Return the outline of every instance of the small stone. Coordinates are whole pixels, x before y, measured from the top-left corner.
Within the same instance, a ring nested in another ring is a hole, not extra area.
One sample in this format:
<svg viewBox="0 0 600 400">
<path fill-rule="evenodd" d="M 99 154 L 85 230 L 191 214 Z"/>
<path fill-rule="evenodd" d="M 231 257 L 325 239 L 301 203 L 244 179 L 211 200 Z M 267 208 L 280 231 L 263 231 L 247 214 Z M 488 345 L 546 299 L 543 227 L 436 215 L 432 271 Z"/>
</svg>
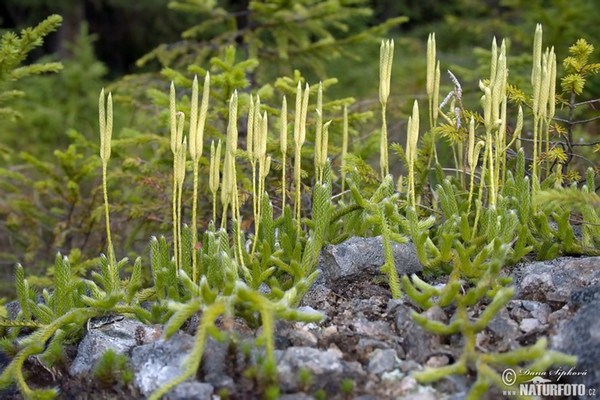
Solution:
<svg viewBox="0 0 600 400">
<path fill-rule="evenodd" d="M 259 284 L 258 292 L 262 294 L 269 294 L 271 293 L 271 289 L 266 283 L 262 282 L 261 282 L 260 286 Z"/>
<path fill-rule="evenodd" d="M 118 354 L 124 354 L 128 353 L 130 349 L 137 345 L 136 334 L 139 330 L 153 330 L 136 320 L 127 319 L 123 319 L 100 326 L 95 329 L 90 329 L 79 344 L 77 354 L 69 369 L 69 375 L 75 376 L 90 372 L 97 362 L 107 350 L 111 349 Z M 139 333 L 139 335 L 145 336 L 145 333 Z"/>
<path fill-rule="evenodd" d="M 405 376 L 400 382 L 400 388 L 401 392 L 405 394 L 416 390 L 418 386 L 418 383 L 414 377 L 410 376 Z"/>
<path fill-rule="evenodd" d="M 422 365 L 413 360 L 409 359 L 407 360 L 403 360 L 400 362 L 399 369 L 404 373 L 409 373 L 414 371 L 418 371 L 423 369 Z"/>
<path fill-rule="evenodd" d="M 307 394 L 303 392 L 298 392 L 300 393 L 284 394 L 277 399 L 282 400 L 314 400 L 314 397 Z"/>
<path fill-rule="evenodd" d="M 192 336 L 182 333 L 177 333 L 167 340 L 160 340 L 151 344 L 140 346 L 133 348 L 131 358 L 132 367 L 135 372 L 133 383 L 140 391 L 144 396 L 148 396 L 161 386 L 180 376 L 183 372 L 182 364 L 193 348 L 194 340 Z"/>
<path fill-rule="evenodd" d="M 389 381 L 396 382 L 401 380 L 405 375 L 404 373 L 397 369 L 393 369 L 395 370 L 384 372 L 381 376 L 382 381 Z"/>
<path fill-rule="evenodd" d="M 448 318 L 446 314 L 441 307 L 437 306 L 433 306 L 428 309 L 424 312 L 421 314 L 426 317 L 427 317 L 428 320 L 441 322 L 444 323 L 448 323 Z"/>
<path fill-rule="evenodd" d="M 431 391 L 422 391 L 422 392 L 411 394 L 405 397 L 404 400 L 437 400 L 439 395 Z"/>
<path fill-rule="evenodd" d="M 358 342 L 356 346 L 356 353 L 359 359 L 365 360 L 369 358 L 376 349 L 390 349 L 390 343 L 382 340 L 361 337 Z M 403 349 L 399 346 L 395 346 L 402 350 L 402 354 L 398 354 L 400 356 L 404 354 Z"/>
<path fill-rule="evenodd" d="M 394 298 L 390 299 L 389 300 L 386 307 L 386 314 L 392 314 L 395 310 L 398 307 L 404 304 L 404 300 L 402 299 L 392 299 Z"/>
<path fill-rule="evenodd" d="M 290 347 L 283 351 L 278 361 L 278 374 L 280 387 L 283 392 L 292 392 L 304 389 L 299 381 L 298 371 L 305 370 L 309 371 L 315 379 L 311 389 L 323 388 L 329 392 L 333 392 L 339 389 L 337 385 L 343 378 L 354 379 L 360 378 L 361 373 L 361 369 L 359 364 L 355 362 L 345 362 L 337 352 L 329 350 L 325 351 L 309 347 Z"/>
<path fill-rule="evenodd" d="M 367 367 L 368 373 L 373 374 L 381 374 L 390 371 L 395 368 L 397 363 L 397 359 L 396 352 L 392 349 L 376 349 L 371 355 L 368 362 Z"/>
<path fill-rule="evenodd" d="M 369 395 L 361 395 L 359 396 L 352 399 L 354 400 L 379 400 L 379 398 Z"/>
<path fill-rule="evenodd" d="M 560 324 L 561 322 L 566 320 L 568 316 L 571 312 L 569 307 L 570 306 L 566 305 L 560 309 L 553 312 L 548 316 L 548 323 L 552 325 Z"/>
<path fill-rule="evenodd" d="M 336 325 L 331 325 L 326 327 L 325 327 L 322 332 L 323 337 L 328 337 L 334 335 L 338 333 L 338 329 Z"/>
<path fill-rule="evenodd" d="M 214 389 L 211 385 L 207 383 L 195 382 L 183 382 L 167 393 L 164 397 L 165 400 L 211 400 L 213 395 Z"/>
<path fill-rule="evenodd" d="M 302 346 L 315 347 L 318 342 L 316 335 L 308 330 L 304 329 L 298 329 L 300 330 L 295 330 L 289 333 L 289 338 L 293 346 Z"/>
<path fill-rule="evenodd" d="M 523 332 L 528 333 L 540 327 L 541 325 L 540 321 L 534 318 L 524 318 L 521 322 L 519 326 L 519 327 Z"/>
<path fill-rule="evenodd" d="M 322 251 L 319 258 L 319 269 L 323 272 L 319 278 L 327 282 L 332 282 L 340 278 L 360 274 L 366 274 L 371 275 L 380 273 L 380 268 L 385 264 L 385 260 L 382 237 L 378 236 L 366 238 L 360 237 L 353 237 L 342 243 L 335 245 L 328 245 Z M 399 275 L 421 272 L 422 268 L 417 255 L 414 244 L 410 242 L 402 244 L 393 242 L 392 247 L 395 261 L 395 265 Z"/>
<path fill-rule="evenodd" d="M 394 320 L 398 334 L 402 339 L 402 346 L 406 352 L 406 358 L 418 360 L 422 360 L 435 348 L 439 345 L 440 340 L 440 336 L 426 330 L 420 325 L 416 323 L 412 317 L 413 310 L 408 305 L 404 305 L 397 308 L 394 314 Z"/>
<path fill-rule="evenodd" d="M 228 354 L 229 342 L 220 342 L 212 338 L 208 338 L 206 342 L 201 363 L 201 369 L 204 375 L 203 380 L 208 383 L 209 383 L 218 390 L 224 388 L 230 390 L 235 390 L 235 385 L 233 380 L 226 372 L 226 366 Z"/>
<path fill-rule="evenodd" d="M 517 323 L 509 316 L 507 310 L 503 309 L 493 317 L 488 324 L 487 327 L 496 337 L 503 338 L 513 338 L 517 336 L 519 327 Z"/>
<path fill-rule="evenodd" d="M 383 321 L 369 321 L 363 318 L 359 318 L 352 322 L 350 328 L 358 334 L 370 337 L 386 337 L 391 335 L 391 330 L 389 324 Z"/>
<path fill-rule="evenodd" d="M 450 361 L 449 357 L 446 355 L 437 355 L 430 357 L 425 364 L 428 367 L 433 368 L 437 368 L 448 365 Z"/>
<path fill-rule="evenodd" d="M 521 283 L 520 292 L 520 297 L 530 300 L 539 301 L 547 301 L 547 294 L 557 291 L 552 278 L 552 274 L 545 272 L 547 273 L 534 274 L 530 274 L 525 277 Z"/>
<path fill-rule="evenodd" d="M 334 343 L 331 343 L 328 349 L 327 348 L 327 352 L 334 355 L 339 358 L 343 358 L 344 354 L 342 350 Z"/>
</svg>

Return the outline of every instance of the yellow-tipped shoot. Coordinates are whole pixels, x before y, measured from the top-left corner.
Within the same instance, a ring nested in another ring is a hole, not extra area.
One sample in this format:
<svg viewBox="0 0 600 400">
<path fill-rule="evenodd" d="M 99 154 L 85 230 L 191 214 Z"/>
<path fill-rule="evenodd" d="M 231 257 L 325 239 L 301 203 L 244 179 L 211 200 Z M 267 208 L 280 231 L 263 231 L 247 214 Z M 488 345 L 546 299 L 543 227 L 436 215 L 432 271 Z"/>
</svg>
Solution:
<svg viewBox="0 0 600 400">
<path fill-rule="evenodd" d="M 409 118 L 408 123 L 406 156 L 409 170 L 408 177 L 408 199 L 410 206 L 414 207 L 416 203 L 415 190 L 415 186 L 414 167 L 416 160 L 417 147 L 419 136 L 419 109 L 417 100 L 415 100 L 413 106 L 412 114 Z"/>
<path fill-rule="evenodd" d="M 102 88 L 99 99 L 99 119 L 100 141 L 100 155 L 102 162 L 102 179 L 105 215 L 107 240 L 109 263 L 111 269 L 115 267 L 115 259 L 111 236 L 107 184 L 107 166 L 111 153 L 111 145 L 113 125 L 113 107 L 111 94 L 109 93 L 105 103 L 104 89 Z"/>
<path fill-rule="evenodd" d="M 382 127 L 380 143 L 380 165 L 381 179 L 383 179 L 389 172 L 387 127 L 386 114 L 386 107 L 390 92 L 391 75 L 393 60 L 394 43 L 393 40 L 382 41 L 380 52 L 380 77 L 379 96 L 382 107 Z"/>
<path fill-rule="evenodd" d="M 281 112 L 280 117 L 280 150 L 282 154 L 282 178 L 281 182 L 282 186 L 281 191 L 282 189 L 282 213 L 285 208 L 286 200 L 286 185 L 287 143 L 287 137 L 288 133 L 287 124 L 287 101 L 285 96 L 283 96 Z"/>
<path fill-rule="evenodd" d="M 100 155 L 103 162 L 107 163 L 111 155 L 111 144 L 113 125 L 113 106 L 111 93 L 108 94 L 105 106 L 105 97 L 104 90 L 102 88 L 99 99 L 99 117 L 100 139 Z"/>
</svg>

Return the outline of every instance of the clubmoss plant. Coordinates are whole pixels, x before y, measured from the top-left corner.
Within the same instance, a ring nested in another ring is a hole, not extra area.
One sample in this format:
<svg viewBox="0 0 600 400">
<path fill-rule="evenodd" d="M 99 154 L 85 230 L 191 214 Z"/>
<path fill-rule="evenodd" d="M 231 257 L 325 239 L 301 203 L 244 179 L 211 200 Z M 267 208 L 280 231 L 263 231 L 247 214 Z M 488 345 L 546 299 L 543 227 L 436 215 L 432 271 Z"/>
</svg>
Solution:
<svg viewBox="0 0 600 400">
<path fill-rule="evenodd" d="M 215 151 L 214 139 L 211 143 L 210 161 L 209 178 L 209 187 L 212 194 L 212 222 L 215 223 L 217 217 L 216 213 L 217 205 L 217 194 L 220 184 L 220 177 L 221 155 L 221 140 L 218 141 L 217 146 Z"/>
<path fill-rule="evenodd" d="M 351 396 L 351 395 L 355 388 L 355 382 L 348 378 L 345 378 L 340 384 L 340 390 L 343 395 L 347 397 Z"/>
<path fill-rule="evenodd" d="M 280 148 L 282 160 L 282 167 L 281 190 L 282 196 L 281 205 L 281 209 L 284 210 L 286 206 L 287 190 L 286 178 L 287 162 L 287 151 L 288 153 L 287 144 L 288 129 L 287 124 L 287 100 L 285 94 L 283 97 L 281 110 L 280 115 Z"/>
<path fill-rule="evenodd" d="M 32 390 L 26 383 L 23 374 L 23 364 L 29 356 L 38 355 L 42 362 L 51 363 L 56 359 L 55 355 L 66 340 L 71 340 L 80 336 L 87 321 L 91 318 L 111 313 L 135 316 L 142 321 L 149 322 L 149 312 L 139 306 L 137 288 L 141 287 L 141 259 L 136 260 L 130 280 L 128 289 L 124 289 L 127 285 L 118 278 L 120 270 L 127 264 L 127 259 L 118 262 L 113 269 L 105 256 L 101 257 L 100 273 L 94 273 L 91 280 L 79 278 L 71 273 L 69 259 L 58 254 L 56 258 L 55 268 L 56 272 L 55 289 L 51 292 L 44 289 L 41 299 L 36 299 L 35 294 L 30 291 L 28 282 L 24 277 L 23 269 L 19 264 L 16 269 L 16 284 L 22 310 L 14 321 L 2 320 L 0 326 L 8 329 L 7 337 L 13 341 L 19 338 L 19 345 L 13 358 L 0 376 L 0 387 L 5 388 L 14 382 L 24 397 L 49 399 L 57 396 L 57 388 Z M 34 331 L 22 336 L 21 328 L 30 328 Z"/>
<path fill-rule="evenodd" d="M 294 141 L 294 178 L 295 190 L 294 215 L 297 222 L 297 233 L 300 234 L 301 202 L 301 151 L 306 139 L 306 119 L 309 97 L 309 87 L 308 83 L 303 93 L 300 81 L 298 83 L 296 94 L 296 103 L 293 135 Z"/>
<path fill-rule="evenodd" d="M 110 228 L 110 221 L 108 195 L 107 182 L 107 167 L 111 152 L 111 145 L 113 125 L 113 112 L 112 97 L 109 93 L 105 103 L 104 89 L 101 90 L 99 102 L 99 119 L 100 141 L 100 155 L 102 162 L 102 184 L 104 199 L 105 220 L 109 261 L 111 268 L 114 268 L 114 249 L 112 243 Z"/>
<path fill-rule="evenodd" d="M 555 106 L 556 61 L 554 49 L 549 49 L 542 55 L 542 25 L 538 24 L 535 32 L 533 58 L 532 78 L 533 94 L 534 132 L 534 142 L 532 172 L 534 185 L 534 194 L 538 178 L 538 167 L 539 161 L 538 157 L 542 156 L 542 144 L 545 143 L 545 153 L 548 154 L 550 145 L 549 134 L 549 128 L 551 120 L 554 116 Z M 547 171 L 549 165 L 547 161 L 546 166 Z"/>
<path fill-rule="evenodd" d="M 112 96 L 99 95 L 100 147 L 108 255 L 102 255 L 88 278 L 74 273 L 68 257 L 56 256 L 53 291 L 43 290 L 41 299 L 36 298 L 20 264 L 16 269 L 17 295 L 22 309 L 15 320 L 0 320 L 5 345 L 14 356 L 0 376 L 0 388 L 15 383 L 25 397 L 56 397 L 57 389 L 33 391 L 23 377 L 23 364 L 30 355 L 38 355 L 47 364 L 54 362 L 64 341 L 79 339 L 89 318 L 116 313 L 148 323 L 165 323 L 165 338 L 173 336 L 192 315 L 201 314 L 192 350 L 184 362 L 182 375 L 155 391 L 150 399 L 159 399 L 171 389 L 197 373 L 208 337 L 223 339 L 227 334 L 216 327 L 217 318 L 243 317 L 251 327 L 263 326 L 255 343 L 265 349 L 264 362 L 256 366 L 256 374 L 265 377 L 266 396 L 277 396 L 274 330 L 277 319 L 319 321 L 321 314 L 301 312 L 294 308 L 317 277 L 318 256 L 324 244 L 340 242 L 354 235 L 382 237 L 385 262 L 382 267 L 394 299 L 406 294 L 422 309 L 455 307 L 456 318 L 447 324 L 431 321 L 416 312 L 414 318 L 427 329 L 440 334 L 460 334 L 464 338 L 462 355 L 450 366 L 422 371 L 415 376 L 422 381 L 433 381 L 449 374 L 477 374 L 469 398 L 479 398 L 491 384 L 502 388 L 498 368 L 525 364 L 530 370 L 542 371 L 554 364 L 573 364 L 575 358 L 547 350 L 545 338 L 531 346 L 505 353 L 483 353 L 477 349 L 475 338 L 515 294 L 499 270 L 532 255 L 541 260 L 564 254 L 598 254 L 600 232 L 594 170 L 588 170 L 584 187 L 565 187 L 547 162 L 543 174 L 540 156 L 550 154 L 548 129 L 554 114 L 554 51 L 541 52 L 541 27 L 534 43 L 533 95 L 527 97 L 509 84 L 507 45 L 492 43 L 489 79 L 481 80 L 482 110 L 468 110 L 463 103 L 462 83 L 450 72 L 453 89 L 438 106 L 440 62 L 436 60 L 435 37 L 429 36 L 427 51 L 427 83 L 429 130 L 420 135 L 419 102 L 414 102 L 408 125 L 406 150 L 397 144 L 387 145 L 387 116 L 394 42 L 384 40 L 380 49 L 380 101 L 382 112 L 379 174 L 358 157 L 348 154 L 348 101 L 325 103 L 323 96 L 330 79 L 312 87 L 317 105 L 310 105 L 310 87 L 298 72 L 274 85 L 289 95 L 296 94 L 293 130 L 293 208 L 287 203 L 287 103 L 284 95 L 280 115 L 279 147 L 282 161 L 282 208 L 277 213 L 268 192 L 271 158 L 268 136 L 268 114 L 278 115 L 257 97 L 236 91 L 249 85 L 245 74 L 257 67 L 254 58 L 236 64 L 236 50 L 231 46 L 221 58 L 212 59 L 213 74 L 195 65 L 188 72 L 205 76 L 202 101 L 199 108 L 198 81 L 170 68 L 162 72 L 173 81 L 168 94 L 152 92 L 168 111 L 172 157 L 172 242 L 161 236 L 149 239 L 151 285 L 144 286 L 142 259 L 117 261 L 111 236 L 107 183 L 112 137 Z M 227 117 L 207 131 L 227 132 L 221 177 L 221 141 L 212 142 L 207 192 L 212 194 L 212 220 L 204 231 L 198 231 L 199 178 L 204 138 L 202 129 L 208 120 L 209 94 L 219 104 L 210 111 Z M 394 264 L 393 243 L 405 243 L 410 238 L 427 275 L 448 274 L 448 282 L 441 290 L 416 277 L 399 277 Z M 328 157 L 331 149 L 326 113 L 335 107 L 342 108 L 342 189 L 351 192 L 334 204 L 335 165 Z M 513 111 L 508 100 L 520 97 L 529 107 L 536 131 L 529 161 L 523 148 L 514 148 L 526 122 L 523 107 Z M 569 66 L 580 65 L 574 76 L 563 81 L 563 87 L 577 93 L 582 85 L 579 78 L 596 70 L 586 59 L 589 48 L 579 42 Z M 193 172 L 192 225 L 184 224 L 184 186 L 188 148 Z M 303 155 L 313 154 L 314 170 L 310 209 L 303 209 Z M 451 143 L 455 164 L 450 175 L 439 163 L 435 147 L 438 135 Z M 176 98 L 175 81 L 191 88 L 189 137 L 184 136 L 186 102 Z M 407 176 L 395 179 L 389 172 L 388 149 L 394 149 L 406 166 Z M 238 116 L 247 110 L 248 114 L 246 150 L 238 149 Z M 250 195 L 255 226 L 253 234 L 242 231 L 242 214 Z M 570 219 L 575 214 L 584 221 L 581 238 L 575 237 Z M 307 145 L 307 127 L 315 127 L 314 149 Z M 245 159 L 249 161 L 251 180 L 244 178 Z M 476 318 L 469 318 L 473 306 L 483 310 Z M 220 220 L 217 224 L 217 196 L 220 189 Z M 514 137 L 506 136 L 514 122 Z M 122 273 L 127 267 L 133 271 L 126 278 Z M 17 347 L 6 346 L 19 338 Z M 147 300 L 151 307 L 140 307 Z"/>
<path fill-rule="evenodd" d="M 93 375 L 104 387 L 111 387 L 116 383 L 127 385 L 133 380 L 133 371 L 128 363 L 129 363 L 129 359 L 126 355 L 118 354 L 112 349 L 109 349 L 103 353 L 93 370 Z"/>
<path fill-rule="evenodd" d="M 494 385 L 504 390 L 511 390 L 503 382 L 499 372 L 503 368 L 525 365 L 528 370 L 542 372 L 554 365 L 576 365 L 576 357 L 549 350 L 546 337 L 539 339 L 536 344 L 501 353 L 489 352 L 485 353 L 478 350 L 476 344 L 476 335 L 484 329 L 492 318 L 508 303 L 514 294 L 514 288 L 506 286 L 507 280 L 499 276 L 500 269 L 506 261 L 510 249 L 498 239 L 494 240 L 473 257 L 473 249 L 467 249 L 458 244 L 455 250 L 455 264 L 448 283 L 440 290 L 413 276 L 412 281 L 407 277 L 403 277 L 403 286 L 406 293 L 425 310 L 435 305 L 444 308 L 453 303 L 456 307 L 456 317 L 448 324 L 430 320 L 415 312 L 412 317 L 426 329 L 439 334 L 445 335 L 460 333 L 465 343 L 460 358 L 450 365 L 437 368 L 428 368 L 413 374 L 420 382 L 432 382 L 451 374 L 465 374 L 469 372 L 477 373 L 477 377 L 466 398 L 471 399 L 481 398 L 490 386 Z M 469 308 L 490 298 L 490 301 L 475 320 L 468 313 Z M 473 285 L 465 291 L 461 290 L 465 283 L 460 279 L 465 276 L 475 278 Z"/>
<path fill-rule="evenodd" d="M 189 134 L 190 140 L 190 155 L 193 162 L 193 188 L 192 219 L 192 226 L 191 231 L 193 244 L 197 243 L 197 218 L 197 206 L 199 186 L 199 164 L 203 149 L 204 141 L 204 129 L 207 116 L 210 87 L 210 75 L 207 71 L 204 82 L 202 99 L 200 108 L 198 111 L 198 84 L 197 77 L 194 77 L 192 88 L 192 94 L 190 116 L 190 130 Z M 197 252 L 192 250 L 192 278 L 195 282 L 197 278 Z M 212 181 L 211 190 L 216 182 Z"/>
<path fill-rule="evenodd" d="M 314 394 L 315 399 L 319 400 L 323 400 L 327 399 L 327 392 L 323 389 L 318 389 Z"/>
<path fill-rule="evenodd" d="M 346 104 L 343 109 L 343 118 L 342 125 L 343 129 L 342 136 L 342 146 L 340 158 L 341 158 L 340 166 L 341 184 L 341 190 L 342 194 L 345 190 L 346 180 L 346 171 L 348 148 L 348 137 L 349 133 L 348 120 L 348 108 Z"/>
<path fill-rule="evenodd" d="M 406 157 L 408 165 L 408 182 L 407 195 L 409 202 L 409 206 L 415 207 L 416 203 L 415 188 L 415 166 L 417 154 L 417 145 L 419 137 L 419 113 L 418 102 L 415 100 L 412 113 L 408 121 L 407 144 Z"/>
<path fill-rule="evenodd" d="M 386 41 L 382 41 L 380 51 L 380 71 L 379 98 L 382 109 L 381 113 L 382 117 L 382 122 L 380 144 L 380 170 L 382 181 L 389 173 L 388 146 L 388 139 L 386 113 L 387 104 L 390 93 L 391 75 L 393 60 L 394 43 L 392 39 Z"/>
</svg>

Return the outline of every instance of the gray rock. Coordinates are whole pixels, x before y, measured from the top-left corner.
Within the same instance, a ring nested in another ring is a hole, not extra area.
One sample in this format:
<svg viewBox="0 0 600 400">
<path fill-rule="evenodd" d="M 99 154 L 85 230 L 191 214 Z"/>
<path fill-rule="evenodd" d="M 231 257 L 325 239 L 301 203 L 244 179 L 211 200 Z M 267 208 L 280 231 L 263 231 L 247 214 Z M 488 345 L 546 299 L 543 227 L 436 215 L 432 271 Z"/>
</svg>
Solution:
<svg viewBox="0 0 600 400">
<path fill-rule="evenodd" d="M 516 337 L 518 333 L 519 326 L 508 314 L 506 310 L 503 309 L 495 315 L 494 315 L 488 324 L 487 327 L 493 334 L 500 338 L 507 337 Z"/>
<path fill-rule="evenodd" d="M 226 365 L 229 342 L 219 342 L 210 337 L 209 337 L 206 343 L 201 364 L 201 368 L 203 372 L 203 381 L 209 383 L 218 390 L 224 388 L 230 391 L 235 390 L 234 380 L 226 374 Z"/>
<path fill-rule="evenodd" d="M 327 309 L 330 305 L 328 300 L 332 293 L 332 290 L 328 288 L 323 284 L 318 284 L 315 282 L 304 296 L 300 304 L 303 306 L 307 306 L 321 310 Z M 323 280 L 320 275 L 318 279 Z"/>
<path fill-rule="evenodd" d="M 303 346 L 314 347 L 318 344 L 318 339 L 316 335 L 312 332 L 308 330 L 303 329 L 290 330 L 288 337 L 292 345 L 297 346 Z"/>
<path fill-rule="evenodd" d="M 600 368 L 598 368 L 600 360 L 600 308 L 596 302 L 585 306 L 578 310 L 571 320 L 561 324 L 557 334 L 551 338 L 551 344 L 552 348 L 568 354 L 574 355 L 578 357 L 578 365 L 572 369 L 569 367 L 562 367 L 563 371 L 572 373 L 565 375 L 561 381 L 577 384 L 584 384 L 587 389 L 600 388 Z"/>
<path fill-rule="evenodd" d="M 524 318 L 519 325 L 520 330 L 526 333 L 528 333 L 533 331 L 541 327 L 541 324 L 539 320 L 535 318 Z"/>
<path fill-rule="evenodd" d="M 347 362 L 342 359 L 339 353 L 332 351 L 324 351 L 309 347 L 289 347 L 280 354 L 278 361 L 278 373 L 280 386 L 283 392 L 292 392 L 301 390 L 299 379 L 299 371 L 306 370 L 310 372 L 314 378 L 311 390 L 324 389 L 329 393 L 334 393 L 339 389 L 338 384 L 343 378 L 356 379 L 364 374 L 360 365 L 356 362 Z"/>
<path fill-rule="evenodd" d="M 519 264 L 512 270 L 511 275 L 517 288 L 516 298 L 550 303 L 558 308 L 571 300 L 571 294 L 584 287 L 600 283 L 600 257 L 588 257 L 582 258 L 562 257 L 554 260 Z"/>
<path fill-rule="evenodd" d="M 571 294 L 570 299 L 572 303 L 578 305 L 582 305 L 600 302 L 600 285 L 592 285 L 573 292 Z"/>
<path fill-rule="evenodd" d="M 367 359 L 375 350 L 380 349 L 388 349 L 394 344 L 383 340 L 361 337 L 358 341 L 356 348 L 356 353 L 360 358 Z M 400 357 L 403 357 L 405 355 L 403 349 L 399 346 L 395 346 L 398 347 L 393 349 L 397 352 L 400 350 L 401 354 L 396 354 Z"/>
<path fill-rule="evenodd" d="M 151 329 L 151 328 L 136 320 L 126 319 L 122 319 L 90 329 L 79 344 L 78 352 L 69 369 L 70 375 L 75 376 L 90 372 L 97 362 L 107 350 L 111 349 L 120 354 L 126 354 L 137 344 L 136 335 L 136 331 Z"/>
<path fill-rule="evenodd" d="M 327 282 L 331 282 L 343 277 L 347 277 L 362 274 L 378 274 L 385 261 L 382 237 L 378 236 L 368 238 L 354 237 L 340 244 L 326 246 L 320 254 L 319 263 L 322 279 Z M 392 243 L 396 269 L 399 275 L 421 272 L 423 267 L 419 262 L 413 242 L 409 242 L 404 244 Z"/>
<path fill-rule="evenodd" d="M 376 349 L 371 355 L 368 362 L 367 367 L 368 373 L 377 375 L 393 370 L 397 366 L 398 362 L 396 352 L 392 349 Z"/>
<path fill-rule="evenodd" d="M 22 309 L 20 303 L 17 299 L 6 304 L 5 307 L 7 309 L 8 315 L 8 319 L 11 320 L 16 320 L 18 316 Z"/>
<path fill-rule="evenodd" d="M 314 397 L 307 394 L 303 392 L 298 392 L 300 393 L 286 394 L 285 394 L 279 397 L 279 400 L 314 400 Z"/>
<path fill-rule="evenodd" d="M 183 369 L 182 364 L 193 348 L 194 341 L 194 337 L 183 333 L 177 333 L 167 340 L 160 340 L 154 343 L 135 347 L 132 351 L 131 361 L 133 368 L 136 372 L 133 383 L 140 391 L 143 395 L 147 396 L 160 387 L 183 374 Z"/>
<path fill-rule="evenodd" d="M 509 311 L 510 316 L 519 322 L 527 318 L 533 318 L 538 320 L 542 324 L 547 324 L 552 310 L 547 304 L 535 301 L 527 300 L 520 300 L 512 300 L 508 303 L 507 308 Z"/>
<path fill-rule="evenodd" d="M 167 393 L 163 398 L 166 400 L 211 400 L 213 395 L 214 389 L 212 385 L 208 383 L 196 382 L 183 382 Z"/>
<path fill-rule="evenodd" d="M 389 324 L 385 321 L 370 321 L 362 317 L 355 320 L 349 325 L 350 329 L 357 335 L 365 337 L 374 338 L 390 338 L 395 336 Z"/>
<path fill-rule="evenodd" d="M 396 308 L 394 319 L 397 333 L 402 339 L 402 346 L 406 353 L 406 357 L 421 363 L 425 361 L 433 350 L 439 346 L 440 342 L 440 336 L 425 330 L 422 326 L 415 322 L 412 316 L 413 310 L 405 304 Z"/>
</svg>

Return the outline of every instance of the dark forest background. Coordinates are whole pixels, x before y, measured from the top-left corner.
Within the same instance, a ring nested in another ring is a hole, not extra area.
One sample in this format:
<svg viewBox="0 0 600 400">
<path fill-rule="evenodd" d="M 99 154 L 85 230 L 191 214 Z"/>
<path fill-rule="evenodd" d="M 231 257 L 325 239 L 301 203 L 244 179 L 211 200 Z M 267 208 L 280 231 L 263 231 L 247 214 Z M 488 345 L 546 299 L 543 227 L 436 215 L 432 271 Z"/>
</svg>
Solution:
<svg viewBox="0 0 600 400">
<path fill-rule="evenodd" d="M 430 31 L 438 31 L 438 39 L 445 48 L 472 45 L 487 45 L 492 36 L 509 36 L 517 43 L 524 42 L 531 37 L 535 23 L 542 23 L 545 29 L 546 39 L 558 49 L 569 44 L 577 37 L 583 37 L 593 43 L 600 35 L 600 27 L 596 20 L 595 0 L 405 0 L 371 0 L 366 3 L 375 12 L 367 24 L 375 24 L 400 15 L 408 16 L 409 21 L 394 30 L 395 34 L 422 36 Z M 107 65 L 111 77 L 134 72 L 136 60 L 160 44 L 174 42 L 180 39 L 181 32 L 196 22 L 198 17 L 194 14 L 177 12 L 168 9 L 170 0 L 144 0 L 140 1 L 116 0 L 3 0 L 0 4 L 0 30 L 18 30 L 37 23 L 50 14 L 56 13 L 63 17 L 63 23 L 58 33 L 52 36 L 43 47 L 43 52 L 65 58 L 73 56 L 68 43 L 74 43 L 83 26 L 87 25 L 90 33 L 98 36 L 94 45 L 96 57 Z M 229 11 L 242 13 L 247 9 L 248 1 L 218 1 L 219 5 Z"/>
</svg>

